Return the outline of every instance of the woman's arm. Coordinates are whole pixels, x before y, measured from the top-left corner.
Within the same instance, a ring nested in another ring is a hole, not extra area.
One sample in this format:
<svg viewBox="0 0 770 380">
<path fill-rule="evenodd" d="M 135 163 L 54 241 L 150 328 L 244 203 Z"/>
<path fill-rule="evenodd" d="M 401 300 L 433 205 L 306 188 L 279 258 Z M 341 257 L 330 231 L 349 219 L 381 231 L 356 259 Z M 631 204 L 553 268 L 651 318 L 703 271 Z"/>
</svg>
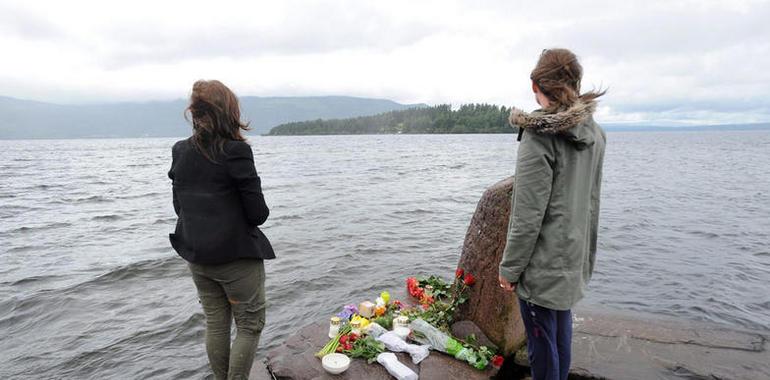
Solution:
<svg viewBox="0 0 770 380">
<path fill-rule="evenodd" d="M 235 184 L 239 192 L 248 222 L 253 225 L 258 226 L 264 223 L 267 219 L 269 215 L 269 209 L 265 202 L 261 187 L 261 181 L 256 171 L 251 147 L 246 142 L 236 142 L 227 155 L 226 165 L 228 174 Z"/>
<path fill-rule="evenodd" d="M 500 276 L 511 283 L 517 283 L 520 276 L 528 265 L 534 251 L 551 195 L 553 179 L 553 166 L 555 158 L 552 137 L 525 131 L 524 136 L 518 151 L 516 170 L 510 218 L 507 237 L 507 242 L 499 269 Z"/>
<path fill-rule="evenodd" d="M 176 190 L 173 186 L 174 177 L 175 177 L 174 169 L 174 165 L 176 161 L 176 148 L 178 144 L 175 144 L 172 148 L 172 162 L 171 167 L 168 173 L 168 177 L 172 180 L 172 192 L 173 204 L 174 210 L 176 215 L 179 216 L 180 207 L 177 195 Z"/>
</svg>

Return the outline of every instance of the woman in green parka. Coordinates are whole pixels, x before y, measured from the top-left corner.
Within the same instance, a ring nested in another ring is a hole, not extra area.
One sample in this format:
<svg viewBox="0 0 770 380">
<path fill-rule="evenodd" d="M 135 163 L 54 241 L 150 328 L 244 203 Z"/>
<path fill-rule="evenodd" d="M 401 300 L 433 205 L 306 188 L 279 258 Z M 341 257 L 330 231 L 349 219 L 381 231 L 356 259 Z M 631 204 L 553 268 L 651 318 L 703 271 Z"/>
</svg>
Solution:
<svg viewBox="0 0 770 380">
<path fill-rule="evenodd" d="M 529 114 L 514 108 L 510 117 L 511 124 L 519 128 L 519 145 L 506 247 L 499 268 L 500 286 L 517 294 L 527 335 L 528 348 L 533 380 L 567 379 L 570 364 L 572 328 L 571 309 L 583 296 L 585 288 L 591 277 L 595 262 L 601 180 L 606 137 L 604 132 L 593 119 L 597 98 L 605 92 L 579 93 L 583 69 L 574 53 L 565 49 L 548 49 L 543 51 L 531 76 L 533 92 L 541 109 Z"/>
</svg>

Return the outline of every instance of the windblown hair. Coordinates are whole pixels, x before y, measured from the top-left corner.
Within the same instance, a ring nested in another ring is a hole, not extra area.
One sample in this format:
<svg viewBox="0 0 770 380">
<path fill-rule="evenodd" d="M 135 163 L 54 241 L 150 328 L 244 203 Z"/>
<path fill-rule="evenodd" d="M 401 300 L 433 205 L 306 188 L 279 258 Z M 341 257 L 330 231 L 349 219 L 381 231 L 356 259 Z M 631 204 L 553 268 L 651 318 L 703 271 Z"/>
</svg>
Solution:
<svg viewBox="0 0 770 380">
<path fill-rule="evenodd" d="M 245 139 L 241 134 L 242 130 L 250 130 L 248 123 L 243 123 L 240 119 L 239 101 L 235 94 L 221 82 L 216 80 L 200 80 L 194 83 L 189 105 L 185 111 L 185 118 L 189 121 L 187 114 L 188 110 L 192 118 L 193 133 L 192 140 L 193 146 L 210 161 L 216 163 L 215 157 L 224 151 L 225 142 L 229 140 L 244 141 Z"/>
<path fill-rule="evenodd" d="M 560 111 L 568 108 L 577 102 L 591 103 L 597 98 L 604 95 L 607 91 L 592 91 L 580 94 L 581 81 L 583 69 L 574 53 L 567 49 L 544 49 L 530 77 L 540 90 L 552 103 L 546 111 Z"/>
</svg>

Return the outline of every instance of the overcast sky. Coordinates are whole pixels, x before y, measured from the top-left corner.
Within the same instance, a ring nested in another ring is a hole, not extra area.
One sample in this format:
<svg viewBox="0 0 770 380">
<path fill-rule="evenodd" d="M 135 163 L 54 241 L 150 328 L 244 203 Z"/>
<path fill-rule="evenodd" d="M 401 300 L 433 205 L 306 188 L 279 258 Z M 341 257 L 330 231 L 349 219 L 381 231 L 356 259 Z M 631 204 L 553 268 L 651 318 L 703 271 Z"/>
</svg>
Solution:
<svg viewBox="0 0 770 380">
<path fill-rule="evenodd" d="M 240 95 L 274 96 L 341 95 L 386 98 L 405 103 L 445 103 L 488 102 L 535 109 L 528 76 L 543 48 L 566 47 L 577 53 L 584 67 L 584 91 L 594 86 L 610 87 L 596 118 L 604 122 L 672 124 L 770 122 L 770 2 L 748 0 L 726 1 L 449 1 L 392 0 L 382 1 L 239 1 L 18 1 L 0 0 L 0 95 L 60 103 L 83 103 L 172 99 L 186 97 L 195 79 L 220 79 Z"/>
</svg>

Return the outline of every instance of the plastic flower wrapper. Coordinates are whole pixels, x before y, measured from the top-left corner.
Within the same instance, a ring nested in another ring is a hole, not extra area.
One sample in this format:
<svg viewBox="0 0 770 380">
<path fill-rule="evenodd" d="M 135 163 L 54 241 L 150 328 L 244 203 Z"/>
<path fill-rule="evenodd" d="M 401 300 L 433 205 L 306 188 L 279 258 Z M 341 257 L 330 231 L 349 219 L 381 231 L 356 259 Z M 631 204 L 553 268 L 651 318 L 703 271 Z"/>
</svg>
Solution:
<svg viewBox="0 0 770 380">
<path fill-rule="evenodd" d="M 376 322 L 372 322 L 364 329 L 366 333 L 366 334 L 375 338 L 376 338 L 388 332 L 389 331 L 377 323 Z"/>
<path fill-rule="evenodd" d="M 358 310 L 356 306 L 357 305 L 351 304 L 343 307 L 343 310 L 339 313 L 336 316 L 344 320 L 350 320 L 350 318 L 354 315 L 358 313 Z"/>
<path fill-rule="evenodd" d="M 488 361 L 483 354 L 481 355 L 471 348 L 467 348 L 461 343 L 422 319 L 418 318 L 410 323 L 410 328 L 415 332 L 420 334 L 423 338 L 415 336 L 415 340 L 423 344 L 428 344 L 434 349 L 451 355 L 460 360 L 466 361 L 472 366 L 478 369 L 484 369 L 488 365 Z"/>
<path fill-rule="evenodd" d="M 418 364 L 423 360 L 429 356 L 429 345 L 416 345 L 405 342 L 399 335 L 391 331 L 383 334 L 377 337 L 377 340 L 383 343 L 388 350 L 392 352 L 405 352 L 409 353 L 414 364 Z"/>
<path fill-rule="evenodd" d="M 376 359 L 388 372 L 392 376 L 397 380 L 418 380 L 418 375 L 408 367 L 401 363 L 399 361 L 395 354 L 389 352 L 385 352 L 378 355 Z"/>
<path fill-rule="evenodd" d="M 411 330 L 423 336 L 421 337 L 415 336 L 415 340 L 420 343 L 429 345 L 434 349 L 454 356 L 457 353 L 463 348 L 462 344 L 440 330 L 430 324 L 421 318 L 418 318 L 410 323 Z"/>
<path fill-rule="evenodd" d="M 474 350 L 470 348 L 462 348 L 458 353 L 454 355 L 456 359 L 465 361 L 475 368 L 481 370 L 485 369 L 489 363 L 485 356 L 480 354 Z"/>
</svg>

